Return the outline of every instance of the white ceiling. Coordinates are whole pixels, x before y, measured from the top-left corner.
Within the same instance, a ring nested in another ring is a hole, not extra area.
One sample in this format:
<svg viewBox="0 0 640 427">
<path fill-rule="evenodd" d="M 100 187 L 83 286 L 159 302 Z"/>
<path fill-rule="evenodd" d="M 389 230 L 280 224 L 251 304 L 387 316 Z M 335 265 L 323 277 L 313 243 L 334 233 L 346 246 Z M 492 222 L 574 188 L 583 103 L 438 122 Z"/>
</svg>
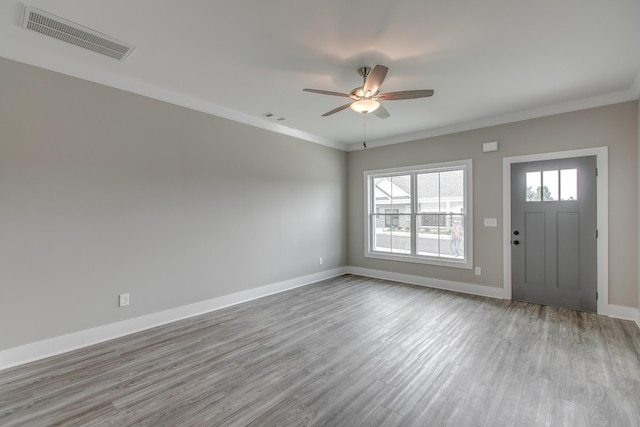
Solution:
<svg viewBox="0 0 640 427">
<path fill-rule="evenodd" d="M 379 145 L 634 99 L 640 95 L 640 0 L 331 0 L 315 1 L 299 0 L 171 1 L 135 0 L 33 0 L 28 4 L 137 46 L 124 63 L 20 28 L 22 4 L 16 1 L 0 0 L 0 56 L 12 59 L 324 144 L 350 150 L 362 145 L 365 119 L 368 146 Z M 362 84 L 356 68 L 378 64 L 390 67 L 381 92 L 416 89 L 435 89 L 433 98 L 384 102 L 392 117 L 383 120 L 371 115 L 364 118 L 348 109 L 326 118 L 320 115 L 344 103 L 346 99 L 303 92 L 304 87 L 346 92 Z M 260 116 L 267 111 L 286 119 L 280 123 Z"/>
</svg>

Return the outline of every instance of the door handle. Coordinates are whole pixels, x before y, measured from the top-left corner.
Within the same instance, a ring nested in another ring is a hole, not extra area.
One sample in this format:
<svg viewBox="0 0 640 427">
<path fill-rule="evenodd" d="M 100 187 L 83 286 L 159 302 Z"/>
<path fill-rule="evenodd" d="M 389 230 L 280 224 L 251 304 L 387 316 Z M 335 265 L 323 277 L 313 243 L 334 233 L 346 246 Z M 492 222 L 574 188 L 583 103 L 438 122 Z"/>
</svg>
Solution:
<svg viewBox="0 0 640 427">
<path fill-rule="evenodd" d="M 513 243 L 515 245 L 519 245 L 520 242 L 518 240 L 514 240 Z"/>
</svg>

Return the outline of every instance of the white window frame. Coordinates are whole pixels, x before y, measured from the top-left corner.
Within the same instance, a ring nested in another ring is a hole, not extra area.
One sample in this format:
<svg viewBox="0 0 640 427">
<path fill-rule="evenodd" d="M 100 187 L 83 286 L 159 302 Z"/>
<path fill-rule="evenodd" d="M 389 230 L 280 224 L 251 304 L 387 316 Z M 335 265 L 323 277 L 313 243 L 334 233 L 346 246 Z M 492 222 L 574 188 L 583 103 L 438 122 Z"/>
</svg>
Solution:
<svg viewBox="0 0 640 427">
<path fill-rule="evenodd" d="M 364 171 L 365 199 L 365 257 L 370 258 L 425 264 L 467 269 L 473 269 L 473 216 L 472 159 L 412 166 Z M 438 256 L 417 255 L 416 250 L 416 244 L 418 227 L 416 227 L 417 206 L 418 202 L 416 180 L 417 174 L 428 172 L 440 172 L 452 170 L 462 170 L 464 178 L 464 204 L 463 212 L 464 218 L 464 230 L 465 260 Z M 374 239 L 375 225 L 374 214 L 374 200 L 373 179 L 393 175 L 402 175 L 410 173 L 412 181 L 411 191 L 412 203 L 411 216 L 412 220 L 411 235 L 411 254 L 393 253 L 372 250 Z"/>
</svg>

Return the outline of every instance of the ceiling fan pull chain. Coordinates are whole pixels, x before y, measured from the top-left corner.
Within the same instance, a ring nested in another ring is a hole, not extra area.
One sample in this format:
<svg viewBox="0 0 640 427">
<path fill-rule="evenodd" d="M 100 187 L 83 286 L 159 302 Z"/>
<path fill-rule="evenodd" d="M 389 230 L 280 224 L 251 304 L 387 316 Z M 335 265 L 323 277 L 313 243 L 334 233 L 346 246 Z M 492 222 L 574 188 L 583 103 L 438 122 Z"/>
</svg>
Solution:
<svg viewBox="0 0 640 427">
<path fill-rule="evenodd" d="M 363 147 L 366 148 L 367 148 L 366 141 L 366 114 L 363 114 Z"/>
</svg>

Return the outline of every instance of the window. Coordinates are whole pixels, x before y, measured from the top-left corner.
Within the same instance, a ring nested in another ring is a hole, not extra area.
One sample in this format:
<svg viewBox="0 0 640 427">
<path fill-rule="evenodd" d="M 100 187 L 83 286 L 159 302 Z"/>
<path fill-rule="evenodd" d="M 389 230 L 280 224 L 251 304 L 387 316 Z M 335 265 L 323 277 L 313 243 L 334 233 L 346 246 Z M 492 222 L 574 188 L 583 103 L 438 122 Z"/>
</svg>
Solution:
<svg viewBox="0 0 640 427">
<path fill-rule="evenodd" d="M 471 187 L 472 165 L 471 159 L 453 162 L 371 171 L 365 171 L 366 217 L 366 239 L 365 256 L 375 258 L 449 266 L 463 268 L 472 268 L 472 192 Z"/>
<path fill-rule="evenodd" d="M 565 169 L 560 171 L 556 170 L 526 172 L 526 202 L 552 201 L 574 201 L 578 199 L 577 188 L 577 184 L 578 178 L 577 173 L 577 169 Z"/>
</svg>

